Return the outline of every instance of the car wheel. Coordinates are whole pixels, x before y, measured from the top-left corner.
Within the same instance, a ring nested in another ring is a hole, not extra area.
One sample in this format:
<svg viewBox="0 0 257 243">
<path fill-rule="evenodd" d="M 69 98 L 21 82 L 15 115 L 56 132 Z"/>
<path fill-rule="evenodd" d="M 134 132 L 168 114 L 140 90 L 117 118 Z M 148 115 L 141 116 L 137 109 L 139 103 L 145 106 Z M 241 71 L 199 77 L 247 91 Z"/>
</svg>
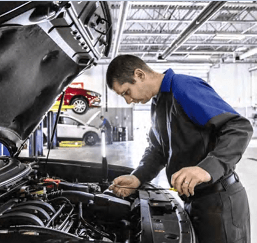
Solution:
<svg viewBox="0 0 257 243">
<path fill-rule="evenodd" d="M 71 104 L 74 105 L 74 108 L 72 109 L 75 113 L 79 114 L 83 114 L 87 111 L 88 107 L 88 104 L 86 99 L 82 97 L 78 97 L 80 98 L 74 98 L 76 99 L 72 100 Z"/>
<path fill-rule="evenodd" d="M 98 138 L 97 134 L 96 134 L 92 132 L 88 132 L 84 137 L 84 140 L 86 145 L 91 145 L 89 146 L 95 145 L 98 139 Z"/>
</svg>

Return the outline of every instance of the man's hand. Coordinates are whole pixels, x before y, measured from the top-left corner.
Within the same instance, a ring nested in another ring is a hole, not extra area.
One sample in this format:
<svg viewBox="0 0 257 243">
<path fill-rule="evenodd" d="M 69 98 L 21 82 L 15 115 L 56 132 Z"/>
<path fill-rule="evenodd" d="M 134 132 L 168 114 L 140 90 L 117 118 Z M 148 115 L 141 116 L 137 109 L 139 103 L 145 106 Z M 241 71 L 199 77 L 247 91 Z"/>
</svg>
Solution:
<svg viewBox="0 0 257 243">
<path fill-rule="evenodd" d="M 211 180 L 211 177 L 209 173 L 203 169 L 197 166 L 194 166 L 190 167 L 186 167 L 173 174 L 172 177 L 171 183 L 176 190 L 177 188 L 178 193 L 181 195 L 185 194 L 188 198 L 191 194 L 193 197 L 194 193 L 194 190 L 195 186 L 200 184 L 204 182 L 207 182 Z"/>
<path fill-rule="evenodd" d="M 138 187 L 139 187 L 141 183 L 137 177 L 133 175 L 122 175 L 124 176 L 120 176 L 114 179 L 113 184 L 109 186 L 109 189 L 113 191 L 117 196 L 122 197 L 126 197 L 130 195 L 135 192 Z"/>
</svg>

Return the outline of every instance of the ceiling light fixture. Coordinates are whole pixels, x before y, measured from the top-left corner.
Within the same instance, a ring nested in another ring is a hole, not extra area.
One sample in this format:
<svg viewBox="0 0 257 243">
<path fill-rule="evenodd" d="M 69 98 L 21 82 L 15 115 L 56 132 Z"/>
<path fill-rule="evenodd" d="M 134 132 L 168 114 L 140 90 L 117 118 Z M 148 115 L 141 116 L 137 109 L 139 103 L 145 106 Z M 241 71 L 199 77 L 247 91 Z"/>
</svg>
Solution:
<svg viewBox="0 0 257 243">
<path fill-rule="evenodd" d="M 235 52 L 242 52 L 247 51 L 247 47 L 245 46 L 242 46 L 238 47 L 236 50 L 235 48 Z"/>
<path fill-rule="evenodd" d="M 209 59 L 212 57 L 209 55 L 189 55 L 188 54 L 187 59 Z"/>
<path fill-rule="evenodd" d="M 257 48 L 254 48 L 246 52 L 239 56 L 241 57 L 239 57 L 240 59 L 241 60 L 254 55 L 257 54 Z"/>
<path fill-rule="evenodd" d="M 242 34 L 227 34 L 223 33 L 225 34 L 216 34 L 213 39 L 224 40 L 241 40 L 245 38 L 246 36 Z"/>
</svg>

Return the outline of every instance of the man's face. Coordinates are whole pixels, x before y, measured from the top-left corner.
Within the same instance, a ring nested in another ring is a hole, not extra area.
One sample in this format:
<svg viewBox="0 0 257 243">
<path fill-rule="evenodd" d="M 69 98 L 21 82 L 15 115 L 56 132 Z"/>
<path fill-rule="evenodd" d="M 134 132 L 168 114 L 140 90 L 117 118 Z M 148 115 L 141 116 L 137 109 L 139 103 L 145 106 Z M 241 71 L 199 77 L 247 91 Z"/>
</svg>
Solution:
<svg viewBox="0 0 257 243">
<path fill-rule="evenodd" d="M 146 81 L 145 79 L 143 80 L 140 78 L 139 77 L 135 77 L 133 83 L 125 83 L 121 85 L 116 81 L 114 81 L 113 85 L 113 89 L 117 94 L 122 96 L 126 100 L 127 104 L 134 103 L 140 103 L 144 104 L 148 102 L 152 97 L 151 93 L 152 93 L 148 86 Z"/>
</svg>

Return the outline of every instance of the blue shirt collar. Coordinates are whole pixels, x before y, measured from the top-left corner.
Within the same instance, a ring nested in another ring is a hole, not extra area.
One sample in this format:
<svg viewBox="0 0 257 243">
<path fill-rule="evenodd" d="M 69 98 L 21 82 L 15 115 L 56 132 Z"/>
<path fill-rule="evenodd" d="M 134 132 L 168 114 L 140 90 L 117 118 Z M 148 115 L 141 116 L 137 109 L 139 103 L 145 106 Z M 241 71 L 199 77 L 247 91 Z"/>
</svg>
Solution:
<svg viewBox="0 0 257 243">
<path fill-rule="evenodd" d="M 170 92 L 171 84 L 172 77 L 175 73 L 174 72 L 172 69 L 169 69 L 164 72 L 165 75 L 162 81 L 161 87 L 160 90 L 162 92 Z"/>
<path fill-rule="evenodd" d="M 160 89 L 158 93 L 155 97 L 153 97 L 152 102 L 155 106 L 156 105 L 162 92 L 170 92 L 171 86 L 171 81 L 174 74 L 175 74 L 173 70 L 171 69 L 169 69 L 164 72 L 165 75 L 162 81 L 162 83 Z"/>
</svg>

